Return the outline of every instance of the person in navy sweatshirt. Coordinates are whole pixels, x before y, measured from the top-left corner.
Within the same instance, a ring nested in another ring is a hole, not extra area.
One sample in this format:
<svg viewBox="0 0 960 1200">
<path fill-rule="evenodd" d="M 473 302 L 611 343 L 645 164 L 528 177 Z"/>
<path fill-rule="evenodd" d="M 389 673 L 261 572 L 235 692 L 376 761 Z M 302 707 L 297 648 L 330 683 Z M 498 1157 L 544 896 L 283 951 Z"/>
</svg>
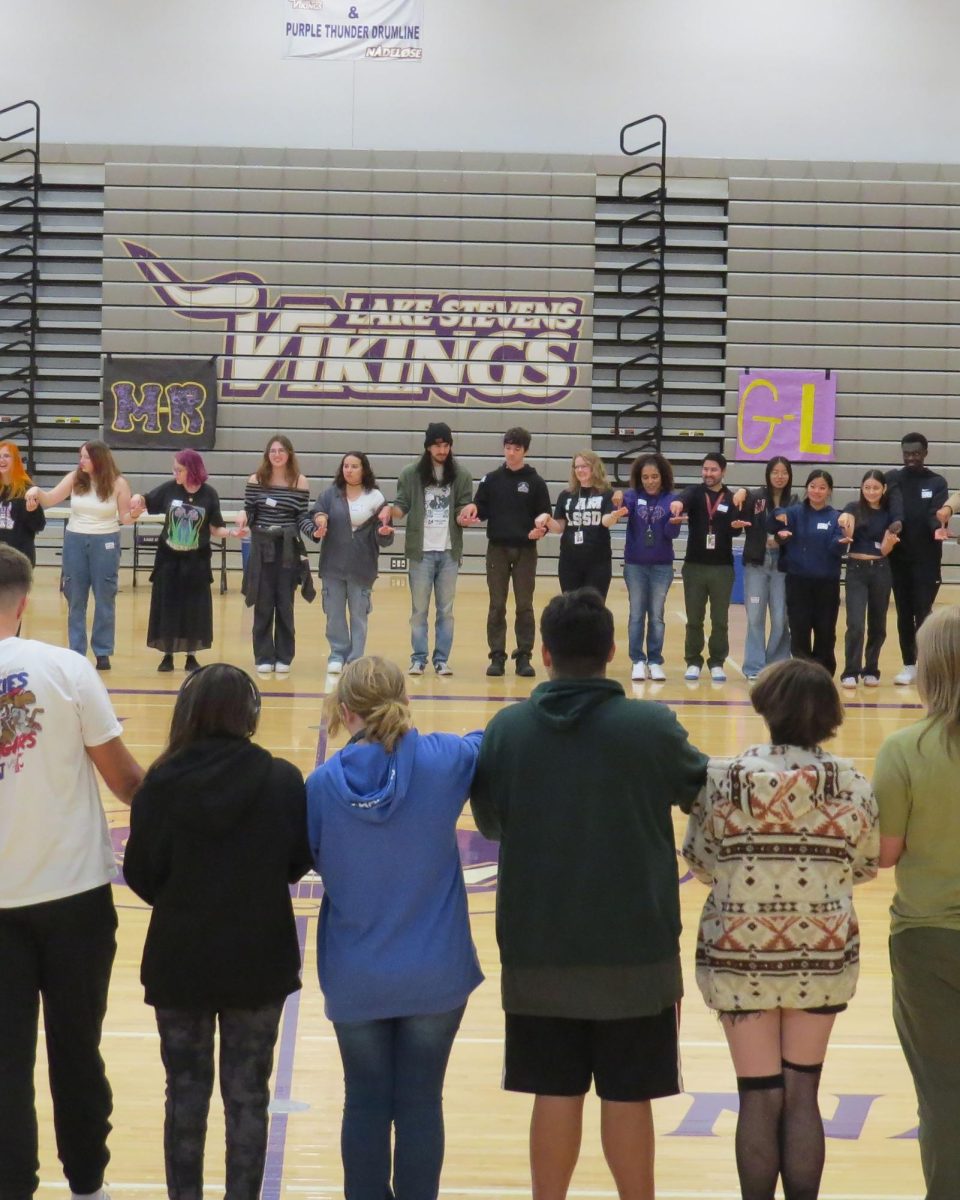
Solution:
<svg viewBox="0 0 960 1200">
<path fill-rule="evenodd" d="M 345 729 L 351 735 L 348 744 L 309 776 L 307 783 L 308 837 L 325 889 L 318 929 L 317 961 L 326 1014 L 334 1024 L 344 1068 L 345 1100 L 341 1141 L 345 1194 L 353 1200 L 382 1200 L 389 1196 L 422 1198 L 437 1196 L 444 1149 L 442 1090 L 449 1054 L 469 996 L 483 979 L 470 934 L 465 886 L 457 847 L 456 826 L 474 776 L 482 734 L 418 733 L 413 727 L 401 669 L 383 658 L 367 657 L 348 663 L 326 703 L 330 733 Z"/>
<path fill-rule="evenodd" d="M 833 675 L 836 670 L 835 648 L 837 619 L 839 614 L 841 561 L 850 539 L 839 522 L 840 513 L 831 506 L 833 479 L 829 472 L 818 468 L 808 473 L 804 502 L 775 511 L 770 526 L 782 544 L 790 543 L 786 564 L 786 597 L 792 656 L 818 661 Z"/>
</svg>

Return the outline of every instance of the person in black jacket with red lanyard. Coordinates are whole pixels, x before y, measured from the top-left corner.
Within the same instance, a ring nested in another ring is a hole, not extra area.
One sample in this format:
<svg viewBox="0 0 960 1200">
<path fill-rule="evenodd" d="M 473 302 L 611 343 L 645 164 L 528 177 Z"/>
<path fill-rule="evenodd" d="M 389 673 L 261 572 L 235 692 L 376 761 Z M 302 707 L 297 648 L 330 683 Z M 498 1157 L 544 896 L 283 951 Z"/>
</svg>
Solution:
<svg viewBox="0 0 960 1200">
<path fill-rule="evenodd" d="M 250 742 L 259 719 L 260 695 L 252 679 L 236 666 L 220 663 L 199 668 L 183 683 L 174 708 L 169 743 L 133 798 L 124 869 L 127 884 L 153 908 L 140 970 L 148 1004 L 155 1008 L 167 1083 L 164 1143 L 169 1196 L 201 1196 L 205 1134 L 214 1076 L 214 1030 L 220 1024 L 220 1085 L 226 1116 L 226 1196 L 256 1198 L 260 1192 L 267 1144 L 269 1083 L 278 1028 L 286 995 L 300 988 L 300 949 L 288 886 L 313 866 L 307 837 L 305 785 L 299 769 Z"/>
<path fill-rule="evenodd" d="M 536 674 L 531 662 L 536 630 L 533 603 L 537 565 L 537 542 L 547 531 L 535 523 L 538 515 L 550 509 L 549 493 L 545 482 L 535 469 L 524 462 L 531 440 L 530 432 L 514 426 L 503 435 L 504 464 L 481 478 L 472 504 L 465 506 L 461 513 L 461 524 L 475 525 L 487 520 L 486 572 L 490 600 L 487 623 L 487 634 L 490 663 L 487 676 L 504 676 L 506 657 L 506 608 L 508 589 L 512 579 L 515 605 L 516 674 L 531 678 Z"/>
</svg>

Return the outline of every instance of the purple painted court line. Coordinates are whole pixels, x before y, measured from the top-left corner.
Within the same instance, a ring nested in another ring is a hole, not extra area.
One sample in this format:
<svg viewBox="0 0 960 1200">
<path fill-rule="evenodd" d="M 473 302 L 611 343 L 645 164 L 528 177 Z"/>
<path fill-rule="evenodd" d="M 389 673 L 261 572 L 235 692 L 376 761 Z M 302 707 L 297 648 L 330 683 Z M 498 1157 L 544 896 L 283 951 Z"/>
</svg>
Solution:
<svg viewBox="0 0 960 1200">
<path fill-rule="evenodd" d="M 273 1098 L 274 1104 L 289 1109 L 298 1026 L 301 991 L 290 994 L 285 1003 Z M 287 1127 L 289 1111 L 276 1111 L 271 1114 L 261 1200 L 279 1200 L 282 1183 Z M 315 763 L 318 767 L 324 762 L 328 743 L 327 723 L 324 719 L 319 727 Z M 297 916 L 296 925 L 302 969 L 308 925 L 307 916 Z"/>
<path fill-rule="evenodd" d="M 285 1004 L 273 1096 L 274 1105 L 285 1106 L 290 1099 L 295 1054 L 301 991 L 295 991 L 289 995 Z M 262 1200 L 279 1200 L 282 1183 L 288 1116 L 288 1111 L 275 1111 L 271 1114 L 262 1191 Z M 295 918 L 302 963 L 304 955 L 308 922 L 305 916 Z"/>
<path fill-rule="evenodd" d="M 444 693 L 440 694 L 418 694 L 409 696 L 410 702 L 484 702 L 501 704 L 519 701 L 527 697 L 518 696 L 459 694 Z M 752 708 L 751 702 L 747 699 L 702 699 L 686 698 L 663 699 L 652 697 L 650 698 L 671 707 L 737 707 Z M 896 702 L 860 702 L 844 702 L 844 708 L 848 710 L 860 709 L 867 710 L 891 709 L 920 710 L 924 707 L 920 703 Z M 263 692 L 263 698 L 266 703 L 271 699 L 324 699 L 328 693 L 302 692 Z M 162 689 L 131 689 L 117 688 L 108 690 L 114 695 L 176 695 L 177 691 L 169 691 Z M 321 727 L 325 738 L 325 726 Z"/>
</svg>

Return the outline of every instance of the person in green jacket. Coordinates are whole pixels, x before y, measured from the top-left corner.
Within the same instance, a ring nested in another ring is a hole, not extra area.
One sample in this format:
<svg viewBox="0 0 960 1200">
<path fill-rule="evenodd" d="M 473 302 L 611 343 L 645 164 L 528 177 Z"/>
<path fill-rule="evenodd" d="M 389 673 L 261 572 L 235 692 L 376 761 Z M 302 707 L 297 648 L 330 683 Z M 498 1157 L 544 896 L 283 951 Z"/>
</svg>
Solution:
<svg viewBox="0 0 960 1200">
<path fill-rule="evenodd" d="M 534 1094 L 530 1147 L 534 1195 L 565 1197 L 579 1153 L 584 1097 L 593 1081 L 601 1101 L 602 1148 L 621 1195 L 653 1195 L 654 1140 L 650 1100 L 680 1092 L 676 1009 L 682 993 L 679 889 L 672 806 L 688 812 L 706 778 L 707 757 L 694 747 L 673 713 L 662 704 L 626 699 L 621 684 L 604 676 L 615 651 L 613 617 L 594 588 L 583 588 L 553 598 L 541 615 L 541 654 L 550 680 L 536 687 L 529 700 L 501 709 L 486 727 L 471 797 L 474 816 L 482 835 L 501 842 L 496 917 L 506 1029 L 504 1088 Z"/>
<path fill-rule="evenodd" d="M 431 592 L 435 603 L 435 635 L 432 662 L 437 675 L 448 676 L 454 674 L 449 664 L 454 632 L 454 604 L 458 574 L 463 554 L 462 510 L 471 502 L 473 485 L 471 475 L 455 460 L 452 450 L 453 434 L 446 423 L 435 422 L 427 426 L 424 442 L 424 452 L 420 459 L 404 468 L 399 475 L 395 502 L 384 506 L 380 513 L 381 525 L 403 517 L 407 517 L 405 547 L 412 604 L 411 625 L 412 654 L 409 675 L 422 675 L 426 669 L 429 647 L 428 620 Z"/>
</svg>

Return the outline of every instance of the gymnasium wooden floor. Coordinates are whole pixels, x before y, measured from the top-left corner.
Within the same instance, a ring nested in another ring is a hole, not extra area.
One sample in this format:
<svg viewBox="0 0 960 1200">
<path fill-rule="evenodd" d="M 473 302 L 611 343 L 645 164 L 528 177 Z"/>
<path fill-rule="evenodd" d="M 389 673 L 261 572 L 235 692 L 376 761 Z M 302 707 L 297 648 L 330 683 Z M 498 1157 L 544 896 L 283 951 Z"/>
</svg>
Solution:
<svg viewBox="0 0 960 1200">
<path fill-rule="evenodd" d="M 892 1027 L 886 948 L 892 873 L 857 891 L 864 949 L 860 991 L 837 1025 L 823 1080 L 822 1103 L 828 1138 L 823 1200 L 907 1200 L 921 1195 L 913 1090 Z M 529 1197 L 527 1158 L 528 1099 L 500 1091 L 502 1017 L 493 919 L 495 871 L 493 848 L 476 834 L 467 809 L 460 832 L 474 934 L 487 980 L 472 998 L 450 1064 L 446 1088 L 447 1150 L 442 1197 Z M 338 1145 L 342 1087 L 337 1051 L 316 984 L 314 944 L 320 885 L 310 878 L 299 885 L 296 909 L 305 955 L 303 991 L 288 1002 L 278 1045 L 265 1200 L 328 1200 L 342 1195 Z M 685 1095 L 656 1103 L 658 1197 L 678 1200 L 738 1197 L 734 1161 L 735 1082 L 722 1036 L 693 982 L 693 946 L 704 888 L 684 877 L 681 888 L 685 925 L 683 957 L 688 984 L 681 1031 Z M 115 887 L 121 930 L 103 1048 L 116 1099 L 109 1180 L 113 1200 L 163 1198 L 162 1130 L 163 1080 L 151 1010 L 144 1005 L 137 972 L 149 911 L 122 885 Z M 763 735 L 740 673 L 731 665 L 727 685 L 682 682 L 682 588 L 677 580 L 668 595 L 667 683 L 630 685 L 626 648 L 626 594 L 616 578 L 609 598 L 617 619 L 619 651 L 610 673 L 635 694 L 670 704 L 699 747 L 713 754 L 732 754 Z M 483 725 L 501 704 L 526 695 L 537 680 L 486 680 L 484 579 L 465 575 L 459 583 L 453 677 L 409 679 L 409 692 L 419 728 L 463 732 Z M 118 643 L 108 684 L 130 748 L 146 766 L 163 743 L 180 674 L 157 675 L 158 655 L 143 646 L 149 603 L 149 586 L 132 589 L 125 570 L 118 605 Z M 297 603 L 298 653 L 290 678 L 265 681 L 260 742 L 308 772 L 327 747 L 320 725 L 326 651 L 320 606 Z M 847 720 L 834 747 L 870 774 L 876 747 L 889 732 L 919 718 L 917 692 L 887 683 L 872 692 L 859 691 L 847 703 Z M 405 577 L 384 575 L 377 585 L 367 648 L 407 664 L 409 601 Z M 230 592 L 215 599 L 215 645 L 200 661 L 229 660 L 252 670 L 248 612 L 242 608 L 235 576 Z M 53 569 L 40 569 L 24 634 L 63 644 L 66 620 Z M 588 1102 L 583 1150 L 570 1196 L 616 1196 L 599 1149 L 596 1103 Z M 37 1079 L 41 1122 L 42 1196 L 64 1190 L 54 1145 L 42 1047 Z M 208 1142 L 207 1195 L 222 1194 L 222 1120 L 215 1095 Z M 128 811 L 105 794 L 118 859 L 122 854 Z M 882 671 L 889 681 L 899 666 L 892 609 Z M 743 651 L 743 607 L 731 611 L 731 660 Z M 537 608 L 557 589 L 554 578 L 540 579 Z M 243 887 L 243 880 L 223 879 L 223 888 Z M 957 601 L 944 588 L 940 602 Z"/>
</svg>

